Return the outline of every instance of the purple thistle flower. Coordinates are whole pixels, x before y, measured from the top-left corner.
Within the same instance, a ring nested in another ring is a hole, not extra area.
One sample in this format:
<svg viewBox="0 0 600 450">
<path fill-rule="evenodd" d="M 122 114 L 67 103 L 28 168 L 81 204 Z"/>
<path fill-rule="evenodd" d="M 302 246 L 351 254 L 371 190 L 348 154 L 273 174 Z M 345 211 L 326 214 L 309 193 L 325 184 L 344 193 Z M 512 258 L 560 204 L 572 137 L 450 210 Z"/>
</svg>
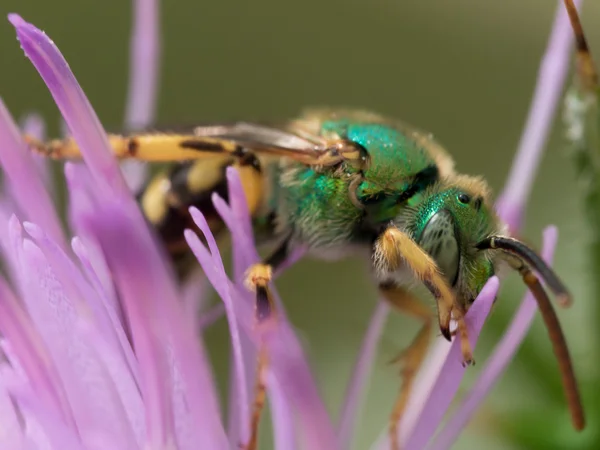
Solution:
<svg viewBox="0 0 600 450">
<path fill-rule="evenodd" d="M 382 301 L 377 305 L 353 372 L 337 427 L 327 412 L 301 346 L 276 294 L 277 319 L 258 326 L 254 324 L 253 297 L 242 285 L 243 270 L 258 260 L 242 186 L 233 168 L 227 171 L 231 204 L 215 195 L 212 202 L 232 234 L 234 257 L 233 278 L 228 277 L 214 239 L 201 212 L 191 208 L 192 218 L 205 235 L 208 249 L 191 230 L 185 236 L 206 277 L 224 302 L 198 319 L 196 299 L 203 286 L 198 279 L 179 287 L 130 192 L 119 166 L 110 153 L 105 132 L 62 55 L 46 35 L 16 15 L 9 16 L 22 47 L 46 83 L 82 152 L 85 165 L 67 163 L 64 170 L 68 181 L 70 240 L 61 228 L 40 162 L 28 151 L 13 120 L 0 100 L 0 163 L 8 176 L 0 200 L 0 250 L 10 281 L 0 276 L 0 448 L 81 449 L 229 449 L 248 441 L 257 358 L 266 352 L 268 363 L 265 375 L 276 449 L 350 449 L 364 388 L 388 310 Z M 400 430 L 407 449 L 448 448 L 504 369 L 525 335 L 536 309 L 531 298 L 526 297 L 510 328 L 462 406 L 433 443 L 432 439 L 457 391 L 463 375 L 458 343 L 439 342 L 423 369 Z M 535 102 L 525 134 L 538 136 L 535 144 L 522 144 L 518 154 L 531 161 L 516 177 L 502 196 L 500 212 L 513 229 L 518 229 L 524 206 L 530 183 L 547 134 L 553 110 L 563 83 L 567 63 L 571 42 L 570 31 L 561 8 L 550 44 L 540 75 L 538 97 L 552 99 L 546 105 Z M 159 55 L 157 0 L 137 0 L 131 59 L 140 70 L 131 74 L 126 123 L 131 130 L 153 122 Z M 232 363 L 229 416 L 224 425 L 211 371 L 198 331 L 224 311 L 231 335 Z M 500 285 L 496 276 L 489 281 L 466 316 L 473 347 Z M 550 260 L 556 241 L 556 229 L 544 232 L 544 257 Z M 142 176 L 143 168 L 125 168 L 126 178 Z M 388 448 L 387 437 L 373 446 Z M 286 264 L 291 265 L 303 252 L 296 253 Z M 29 120 L 29 131 L 41 128 Z"/>
</svg>

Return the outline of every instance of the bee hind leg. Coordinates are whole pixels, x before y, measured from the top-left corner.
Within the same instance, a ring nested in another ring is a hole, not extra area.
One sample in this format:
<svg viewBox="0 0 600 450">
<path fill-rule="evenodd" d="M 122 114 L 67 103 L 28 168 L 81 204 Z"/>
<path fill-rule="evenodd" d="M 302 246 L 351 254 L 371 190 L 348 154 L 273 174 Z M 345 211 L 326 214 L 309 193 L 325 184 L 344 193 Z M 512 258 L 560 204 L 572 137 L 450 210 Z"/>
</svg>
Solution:
<svg viewBox="0 0 600 450">
<path fill-rule="evenodd" d="M 398 433 L 400 422 L 407 405 L 416 375 L 424 359 L 430 344 L 434 313 L 431 309 L 410 292 L 399 286 L 387 284 L 382 284 L 379 288 L 381 294 L 388 303 L 398 311 L 416 318 L 424 323 L 412 342 L 393 362 L 401 362 L 402 383 L 390 417 L 389 430 L 392 450 L 399 450 L 400 446 Z"/>
<path fill-rule="evenodd" d="M 126 159 L 130 158 L 150 162 L 170 162 L 201 159 L 213 157 L 217 154 L 226 154 L 239 157 L 239 146 L 234 143 L 219 139 L 208 137 L 199 137 L 193 135 L 151 132 L 128 136 L 113 134 L 108 135 L 108 144 L 114 156 L 118 159 Z M 57 139 L 47 142 L 43 142 L 25 134 L 24 141 L 32 150 L 46 157 L 61 160 L 65 159 L 72 160 L 81 160 L 83 155 L 77 142 L 71 137 L 61 140 Z"/>
<path fill-rule="evenodd" d="M 254 389 L 254 397 L 251 420 L 250 423 L 250 436 L 247 444 L 240 446 L 245 450 L 256 450 L 258 443 L 258 430 L 263 409 L 266 402 L 267 387 L 266 382 L 266 378 L 268 367 L 268 357 L 265 349 L 261 348 L 258 354 L 256 372 L 256 379 Z"/>
<path fill-rule="evenodd" d="M 256 264 L 250 267 L 246 274 L 245 284 L 248 288 L 256 293 L 255 308 L 255 320 L 260 324 L 275 316 L 276 310 L 269 284 L 273 277 L 273 273 L 287 258 L 290 249 L 289 238 L 286 238 L 265 262 Z M 266 376 L 268 369 L 268 356 L 265 346 L 260 346 L 258 354 L 252 416 L 250 420 L 250 436 L 247 444 L 241 446 L 245 450 L 256 450 L 258 441 L 258 429 L 267 394 Z"/>
<path fill-rule="evenodd" d="M 269 285 L 273 277 L 273 271 L 277 269 L 286 259 L 290 252 L 289 236 L 280 243 L 274 252 L 262 263 L 255 264 L 249 268 L 246 274 L 245 284 L 248 289 L 256 293 L 255 309 L 256 319 L 259 323 L 272 317 L 275 312 L 274 303 Z"/>
<path fill-rule="evenodd" d="M 257 322 L 260 323 L 272 317 L 274 310 L 274 303 L 269 286 L 272 279 L 272 274 L 273 270 L 271 265 L 269 264 L 258 263 L 250 267 L 246 275 L 245 283 L 248 289 L 254 291 L 256 294 L 255 307 L 255 314 Z"/>
</svg>

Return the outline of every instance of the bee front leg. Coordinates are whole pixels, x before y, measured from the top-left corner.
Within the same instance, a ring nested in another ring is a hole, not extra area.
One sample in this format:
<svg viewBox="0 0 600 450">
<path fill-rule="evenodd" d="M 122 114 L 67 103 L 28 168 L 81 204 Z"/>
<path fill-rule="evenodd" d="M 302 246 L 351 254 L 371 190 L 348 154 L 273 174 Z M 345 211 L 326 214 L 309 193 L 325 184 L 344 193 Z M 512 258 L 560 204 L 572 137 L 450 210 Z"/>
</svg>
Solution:
<svg viewBox="0 0 600 450">
<path fill-rule="evenodd" d="M 389 226 L 376 240 L 373 251 L 373 260 L 376 271 L 384 274 L 396 271 L 404 264 L 410 268 L 417 279 L 421 280 L 437 301 L 440 330 L 446 339 L 451 341 L 450 322 L 453 312 L 458 325 L 458 333 L 460 340 L 464 364 L 474 364 L 473 358 L 462 307 L 456 299 L 447 281 L 439 270 L 434 260 L 407 234 L 394 226 Z"/>
<path fill-rule="evenodd" d="M 401 419 L 405 410 L 416 375 L 423 362 L 431 341 L 431 335 L 433 311 L 410 292 L 399 286 L 385 283 L 380 285 L 380 293 L 389 304 L 399 311 L 420 320 L 423 324 L 417 335 L 411 343 L 393 362 L 401 362 L 402 385 L 390 416 L 389 430 L 392 450 L 399 450 L 400 446 L 398 432 Z"/>
</svg>

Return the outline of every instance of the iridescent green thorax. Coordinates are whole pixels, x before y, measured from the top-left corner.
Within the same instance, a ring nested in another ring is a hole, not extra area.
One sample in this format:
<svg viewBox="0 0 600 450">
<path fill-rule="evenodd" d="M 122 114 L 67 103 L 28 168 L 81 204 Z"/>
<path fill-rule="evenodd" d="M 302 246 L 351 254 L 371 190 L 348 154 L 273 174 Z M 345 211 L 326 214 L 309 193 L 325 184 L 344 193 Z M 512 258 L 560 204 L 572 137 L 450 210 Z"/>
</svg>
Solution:
<svg viewBox="0 0 600 450">
<path fill-rule="evenodd" d="M 417 173 L 427 167 L 435 165 L 433 158 L 427 153 L 425 149 L 417 145 L 414 140 L 399 130 L 388 125 L 373 123 L 357 123 L 345 120 L 323 122 L 322 132 L 323 136 L 337 136 L 343 139 L 347 139 L 359 144 L 367 150 L 370 160 L 370 164 L 363 174 L 366 180 L 361 187 L 364 196 L 374 194 L 380 191 L 392 192 L 401 190 L 407 186 L 407 175 Z"/>
<path fill-rule="evenodd" d="M 319 133 L 328 140 L 349 140 L 363 147 L 368 155 L 368 165 L 361 169 L 345 163 L 337 167 L 313 168 L 299 164 L 289 164 L 281 170 L 282 206 L 289 224 L 293 224 L 295 233 L 312 247 L 328 247 L 344 243 L 363 243 L 370 240 L 380 230 L 382 225 L 390 222 L 406 205 L 407 200 L 437 181 L 438 171 L 434 158 L 410 136 L 391 125 L 346 119 L 322 121 Z"/>
<path fill-rule="evenodd" d="M 364 181 L 359 184 L 356 192 L 358 200 L 365 204 L 370 221 L 374 224 L 389 221 L 395 217 L 408 199 L 436 181 L 438 176 L 438 169 L 432 156 L 413 139 L 402 131 L 387 124 L 373 123 L 362 123 L 349 120 L 324 121 L 321 132 L 325 137 L 347 139 L 361 145 L 369 154 L 369 163 L 363 174 Z"/>
</svg>

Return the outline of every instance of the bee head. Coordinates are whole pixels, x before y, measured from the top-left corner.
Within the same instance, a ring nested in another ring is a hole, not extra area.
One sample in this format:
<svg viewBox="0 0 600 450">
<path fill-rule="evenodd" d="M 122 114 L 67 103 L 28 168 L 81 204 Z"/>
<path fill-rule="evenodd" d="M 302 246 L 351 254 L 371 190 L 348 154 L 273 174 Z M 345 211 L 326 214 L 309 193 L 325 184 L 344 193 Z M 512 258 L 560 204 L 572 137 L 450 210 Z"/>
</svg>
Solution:
<svg viewBox="0 0 600 450">
<path fill-rule="evenodd" d="M 467 310 L 489 278 L 494 275 L 496 261 L 489 253 L 478 250 L 476 245 L 487 237 L 501 232 L 503 228 L 489 201 L 490 195 L 486 182 L 479 178 L 464 176 L 455 176 L 448 180 L 438 183 L 424 192 L 422 198 L 411 210 L 411 219 L 407 224 L 415 240 L 436 262 L 440 271 L 444 274 L 457 296 L 457 301 Z"/>
</svg>

